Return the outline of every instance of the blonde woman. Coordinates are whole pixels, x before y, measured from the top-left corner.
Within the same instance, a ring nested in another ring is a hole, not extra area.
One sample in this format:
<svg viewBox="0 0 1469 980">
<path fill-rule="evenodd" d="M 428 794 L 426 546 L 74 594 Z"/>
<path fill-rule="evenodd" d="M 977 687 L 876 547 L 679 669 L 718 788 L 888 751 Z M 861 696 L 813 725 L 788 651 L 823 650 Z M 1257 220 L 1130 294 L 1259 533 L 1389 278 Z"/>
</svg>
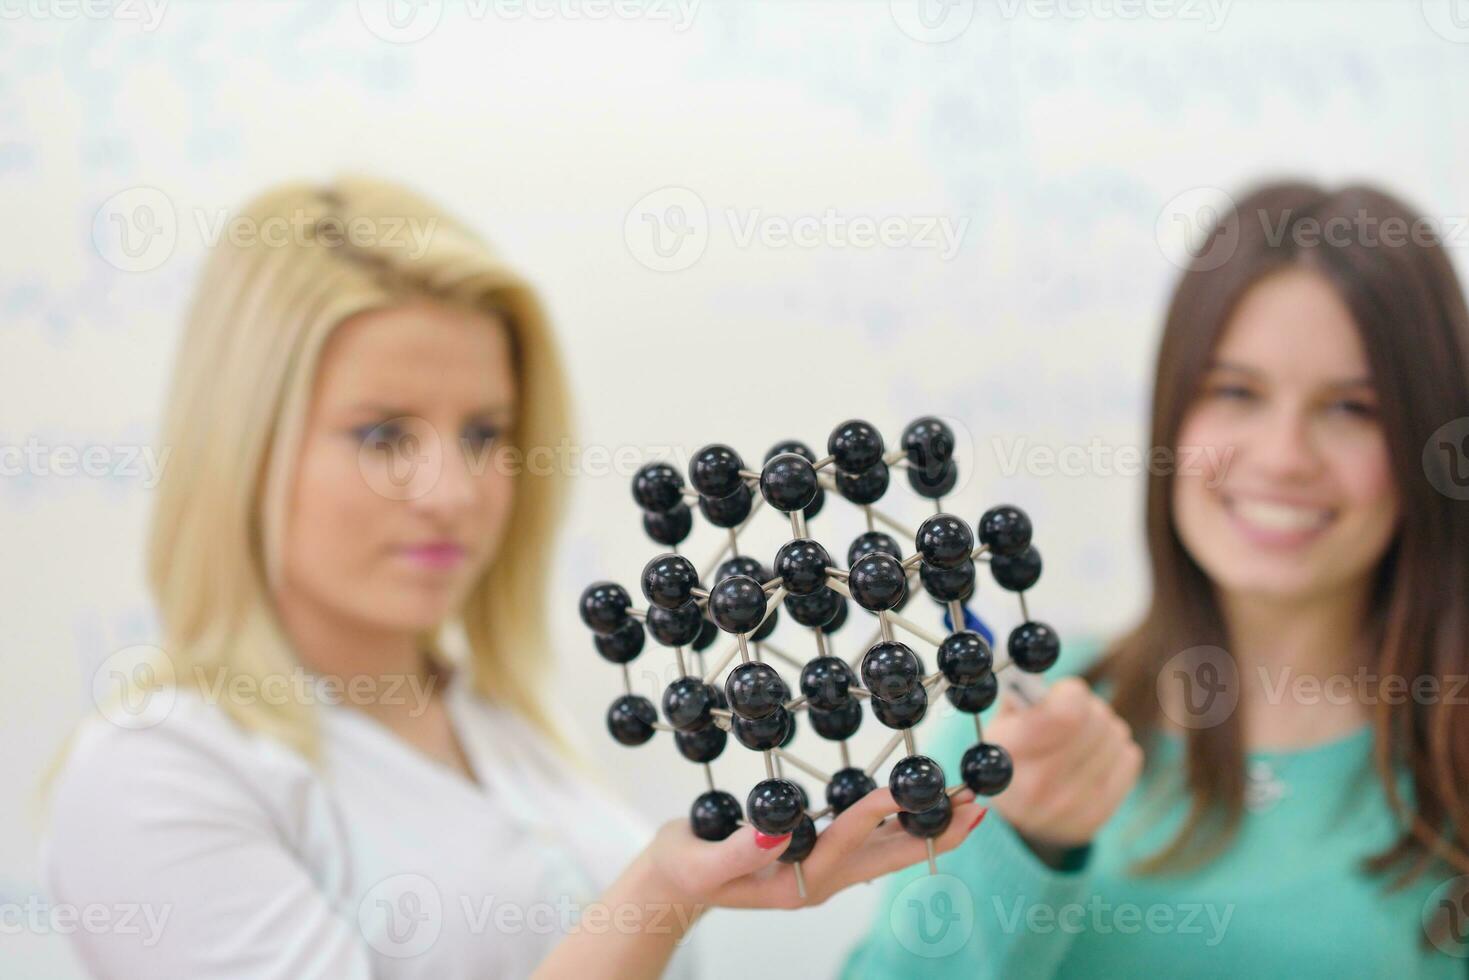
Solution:
<svg viewBox="0 0 1469 980">
<path fill-rule="evenodd" d="M 787 838 L 764 838 L 746 824 L 720 843 L 697 840 L 680 817 L 650 836 L 567 752 L 542 704 L 547 566 L 563 491 L 557 474 L 523 464 L 529 453 L 567 438 L 569 409 L 557 351 L 535 293 L 467 228 L 402 187 L 355 178 L 323 188 L 291 183 L 259 196 L 239 218 L 258 235 L 221 244 L 209 257 L 182 341 L 162 439 L 173 451 L 152 519 L 148 572 L 164 631 L 157 655 L 75 735 L 54 786 L 41 866 L 53 902 L 135 907 L 139 929 L 72 933 L 81 959 L 95 977 L 310 978 L 660 975 L 705 907 L 794 907 L 923 859 L 924 842 L 881 818 L 898 810 L 884 788 L 835 819 L 804 864 L 809 899 L 798 901 L 792 866 L 777 862 Z M 938 850 L 954 848 L 983 812 L 965 792 Z"/>
</svg>

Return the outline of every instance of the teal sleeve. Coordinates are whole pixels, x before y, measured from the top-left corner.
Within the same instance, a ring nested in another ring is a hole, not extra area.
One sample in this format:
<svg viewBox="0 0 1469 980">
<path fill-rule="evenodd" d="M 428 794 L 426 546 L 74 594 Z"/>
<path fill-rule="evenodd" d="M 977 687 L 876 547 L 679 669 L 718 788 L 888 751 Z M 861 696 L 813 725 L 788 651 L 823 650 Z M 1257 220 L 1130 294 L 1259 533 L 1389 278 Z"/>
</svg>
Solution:
<svg viewBox="0 0 1469 980">
<path fill-rule="evenodd" d="M 1008 978 L 1048 978 L 1055 974 L 1075 931 L 1027 928 L 1030 915 L 1047 915 L 1065 905 L 1084 902 L 1092 879 L 1086 862 L 1076 871 L 1057 871 L 1039 860 L 1004 818 L 992 808 L 982 824 L 955 850 L 938 857 L 936 876 L 923 863 L 885 878 L 873 921 L 866 936 L 846 959 L 841 976 L 866 980 L 922 976 L 926 980 Z M 973 719 L 949 710 L 937 728 L 930 754 L 950 773 L 957 773 L 960 756 L 974 741 Z M 1081 671 L 1098 651 L 1095 642 L 1063 643 L 1062 657 L 1047 678 Z"/>
</svg>

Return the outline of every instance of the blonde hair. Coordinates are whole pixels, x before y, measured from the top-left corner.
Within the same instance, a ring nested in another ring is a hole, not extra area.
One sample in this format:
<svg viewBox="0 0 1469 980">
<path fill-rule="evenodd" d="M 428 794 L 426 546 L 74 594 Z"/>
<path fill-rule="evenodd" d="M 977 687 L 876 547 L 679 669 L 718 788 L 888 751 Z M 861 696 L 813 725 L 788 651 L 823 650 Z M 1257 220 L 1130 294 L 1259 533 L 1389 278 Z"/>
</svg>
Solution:
<svg viewBox="0 0 1469 980">
<path fill-rule="evenodd" d="M 270 601 L 280 581 L 290 485 L 320 354 L 333 329 L 355 314 L 422 297 L 500 316 L 510 331 L 519 395 L 509 442 L 522 450 L 570 439 L 569 402 L 560 359 L 543 309 L 532 288 L 473 232 L 406 187 L 376 179 L 350 176 L 324 187 L 291 182 L 269 189 L 244 206 L 233 225 L 255 231 L 250 244 L 220 241 L 202 272 L 177 357 L 161 438 L 172 451 L 152 516 L 147 561 L 148 580 L 159 611 L 165 649 L 176 676 L 251 676 L 256 682 L 301 668 Z M 548 648 L 544 608 L 552 541 L 564 495 L 564 478 L 551 467 L 517 467 L 513 507 L 497 556 L 473 586 L 458 614 L 479 695 L 511 708 L 564 751 L 566 743 L 537 695 Z M 220 704 L 242 727 L 278 737 L 312 760 L 319 759 L 319 734 L 313 706 L 294 699 L 223 699 Z M 441 628 L 419 637 L 426 652 L 442 657 Z M 298 228 L 299 233 L 272 243 L 267 229 Z M 426 243 L 410 237 L 405 229 L 428 230 Z"/>
</svg>

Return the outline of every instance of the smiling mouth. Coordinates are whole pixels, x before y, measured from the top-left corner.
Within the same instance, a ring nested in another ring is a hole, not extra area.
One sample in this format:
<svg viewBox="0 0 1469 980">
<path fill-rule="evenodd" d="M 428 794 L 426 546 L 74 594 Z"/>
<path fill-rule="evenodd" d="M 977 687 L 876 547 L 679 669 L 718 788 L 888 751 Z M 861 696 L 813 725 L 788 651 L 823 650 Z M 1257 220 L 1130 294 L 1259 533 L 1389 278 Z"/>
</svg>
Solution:
<svg viewBox="0 0 1469 980">
<path fill-rule="evenodd" d="M 1333 522 L 1337 515 L 1336 509 L 1304 506 L 1264 500 L 1240 498 L 1222 493 L 1223 504 L 1233 523 L 1252 540 L 1266 545 L 1294 545 L 1303 543 L 1316 537 Z"/>
</svg>

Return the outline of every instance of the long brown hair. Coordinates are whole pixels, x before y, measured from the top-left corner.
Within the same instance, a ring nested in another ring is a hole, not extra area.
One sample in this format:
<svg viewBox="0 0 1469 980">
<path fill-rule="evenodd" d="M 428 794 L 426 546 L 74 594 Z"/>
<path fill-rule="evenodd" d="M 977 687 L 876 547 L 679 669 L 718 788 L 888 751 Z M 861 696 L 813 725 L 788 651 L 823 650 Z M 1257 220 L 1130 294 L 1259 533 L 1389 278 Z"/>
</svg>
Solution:
<svg viewBox="0 0 1469 980">
<path fill-rule="evenodd" d="M 1304 264 L 1328 278 L 1354 317 L 1369 361 L 1403 517 L 1376 571 L 1371 606 L 1362 631 L 1375 677 L 1436 677 L 1441 685 L 1469 671 L 1469 503 L 1444 493 L 1450 461 L 1423 451 L 1436 430 L 1451 420 L 1469 417 L 1469 313 L 1448 257 L 1428 222 L 1396 197 L 1360 184 L 1331 192 L 1307 183 L 1283 182 L 1257 187 L 1215 223 L 1173 293 L 1157 356 L 1150 445 L 1172 450 L 1221 331 L 1244 293 L 1269 273 Z M 1402 887 L 1440 860 L 1468 871 L 1469 709 L 1450 696 L 1425 704 L 1416 699 L 1376 697 L 1373 711 L 1374 767 L 1406 830 L 1386 852 L 1363 857 L 1368 871 L 1394 874 L 1392 887 Z M 1171 472 L 1152 472 L 1147 483 L 1146 532 L 1152 579 L 1152 602 L 1138 625 L 1110 645 L 1084 676 L 1106 685 L 1115 708 L 1142 738 L 1158 730 L 1162 708 L 1157 691 L 1158 674 L 1173 655 L 1201 645 L 1232 649 L 1211 580 L 1186 551 L 1172 517 Z M 1192 808 L 1182 828 L 1166 846 L 1137 865 L 1142 874 L 1202 864 L 1226 848 L 1243 818 L 1245 787 L 1243 732 L 1239 712 L 1231 712 L 1221 723 L 1187 731 L 1185 784 Z M 1398 793 L 1397 766 L 1410 773 L 1415 799 L 1405 802 Z M 1319 234 L 1329 223 L 1358 230 L 1348 236 Z"/>
</svg>

